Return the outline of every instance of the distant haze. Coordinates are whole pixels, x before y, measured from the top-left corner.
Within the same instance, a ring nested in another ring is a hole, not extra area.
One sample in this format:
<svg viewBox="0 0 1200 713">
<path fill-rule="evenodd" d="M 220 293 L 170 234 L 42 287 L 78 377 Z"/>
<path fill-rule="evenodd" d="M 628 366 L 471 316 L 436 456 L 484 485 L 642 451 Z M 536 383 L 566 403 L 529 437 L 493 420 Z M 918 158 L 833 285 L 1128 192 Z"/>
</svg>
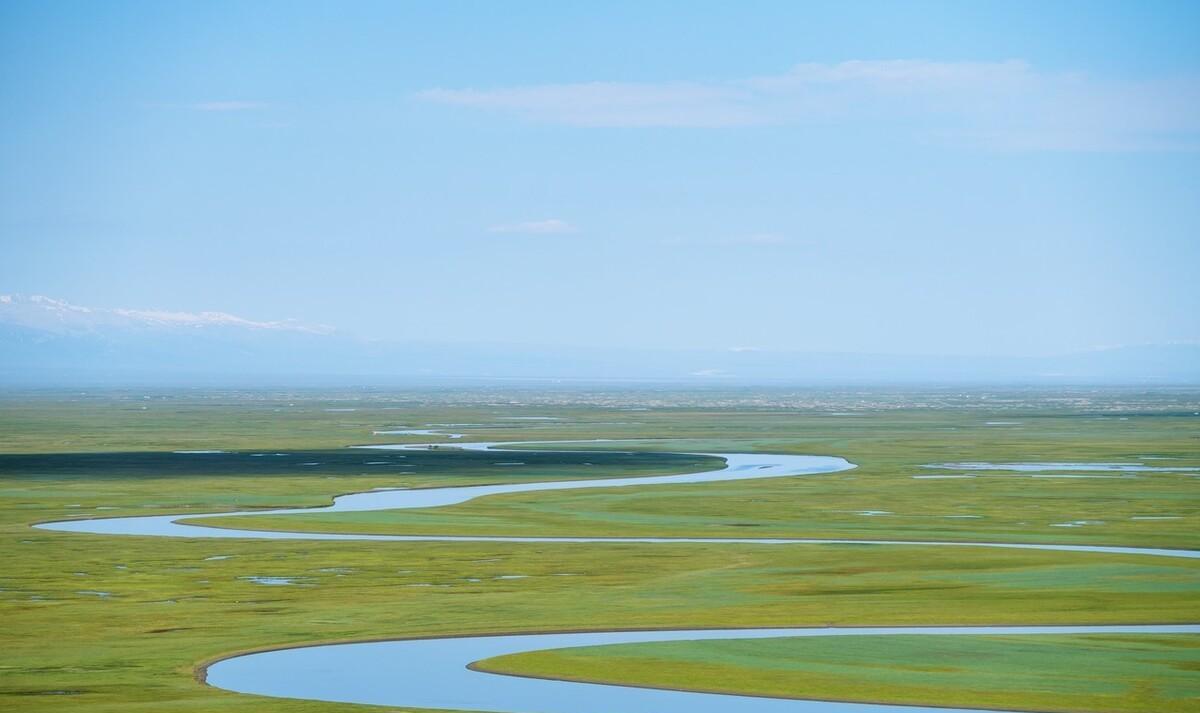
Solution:
<svg viewBox="0 0 1200 713">
<path fill-rule="evenodd" d="M 760 383 L 821 384 L 1115 384 L 1168 385 L 1200 383 L 1200 344 L 1143 345 L 1039 357 L 1006 357 L 806 352 L 741 348 L 721 349 L 660 349 L 619 347 L 578 347 L 510 342 L 440 342 L 428 340 L 372 340 L 294 320 L 256 321 L 225 313 L 93 308 L 43 296 L 0 295 L 0 386 L 168 384 L 292 385 L 315 384 L 372 384 L 492 380 L 644 381 L 704 385 Z"/>
<path fill-rule="evenodd" d="M 0 289 L 60 304 L 58 328 L 8 314 L 0 349 L 24 369 L 250 370 L 353 373 L 598 374 L 692 378 L 934 378 L 1035 378 L 1039 374 L 1110 374 L 1120 361 L 1122 378 L 1176 378 L 1200 331 L 1200 3 L 940 2 L 506 3 L 104 2 L 16 2 L 0 6 Z M 1086 355 L 1088 366 L 1057 363 L 1067 355 Z"/>
</svg>

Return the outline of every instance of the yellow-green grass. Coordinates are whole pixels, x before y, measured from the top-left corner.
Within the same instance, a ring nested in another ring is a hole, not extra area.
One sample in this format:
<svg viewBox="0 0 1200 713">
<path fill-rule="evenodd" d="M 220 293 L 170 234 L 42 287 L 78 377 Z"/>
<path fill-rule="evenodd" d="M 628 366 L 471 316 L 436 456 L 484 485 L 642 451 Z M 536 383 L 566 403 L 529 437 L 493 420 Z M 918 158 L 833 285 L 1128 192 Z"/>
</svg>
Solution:
<svg viewBox="0 0 1200 713">
<path fill-rule="evenodd" d="M 534 536 L 615 536 L 893 539 L 923 541 L 965 541 L 1115 545 L 1192 549 L 1200 547 L 1200 481 L 1186 475 L 1148 474 L 1134 480 L 1062 480 L 992 477 L 969 480 L 913 480 L 903 471 L 868 465 L 849 473 L 739 482 L 511 494 L 494 496 L 444 508 L 346 513 L 308 513 L 296 516 L 254 516 L 206 524 L 249 529 L 392 534 L 468 534 Z"/>
<path fill-rule="evenodd" d="M 156 473 L 115 468 L 102 478 L 82 472 L 24 470 L 0 474 L 0 648 L 0 709 L 115 711 L 334 711 L 355 707 L 241 696 L 205 687 L 193 678 L 197 664 L 241 650 L 338 640 L 510 631 L 727 626 L 1172 623 L 1200 621 L 1200 561 L 1077 553 L 851 545 L 794 547 L 717 545 L 279 542 L 108 537 L 31 530 L 29 524 L 50 519 L 325 504 L 337 493 L 381 487 L 420 487 L 522 479 L 516 469 L 493 475 L 450 452 L 445 467 L 407 475 L 344 471 Z M 59 396 L 0 401 L 0 451 L 25 454 L 183 450 L 322 451 L 364 442 L 431 440 L 424 438 L 371 436 L 369 431 L 439 422 L 490 422 L 473 439 L 670 437 L 705 450 L 747 448 L 842 455 L 862 465 L 857 471 L 805 478 L 654 489 L 650 498 L 611 506 L 621 517 L 604 526 L 604 534 L 631 534 L 639 517 L 657 534 L 688 534 L 707 516 L 757 524 L 720 526 L 739 535 L 775 527 L 770 513 L 800 513 L 810 497 L 847 498 L 845 509 L 897 510 L 878 501 L 905 497 L 953 513 L 965 490 L 916 490 L 928 483 L 904 478 L 912 464 L 950 460 L 1117 460 L 1148 455 L 1196 460 L 1196 420 L 1183 414 L 1134 415 L 1097 420 L 1058 408 L 1025 414 L 1044 422 L 1018 435 L 982 425 L 993 411 L 954 407 L 944 411 L 876 409 L 846 418 L 811 412 L 704 408 L 627 412 L 625 408 L 415 404 L 400 397 L 357 399 L 178 396 L 151 402 L 129 394 L 73 402 Z M 1174 508 L 1191 518 L 1195 479 L 1152 476 L 1128 481 L 1075 481 L 1092 489 L 1074 491 L 1081 502 L 1134 500 L 1145 485 L 1147 515 Z M 1185 547 L 1194 543 L 1184 521 L 1143 521 L 1130 543 Z M 868 537 L 886 536 L 885 518 L 845 514 Z M 560 464 L 535 478 L 576 477 L 591 466 Z M 564 422 L 500 422 L 513 413 L 564 417 Z M 529 528 L 518 508 L 493 523 L 497 528 Z M 243 577 L 296 577 L 295 584 L 271 587 Z M 562 529 L 597 519 L 585 507 L 575 524 L 562 514 Z M 444 518 L 489 503 L 482 501 L 436 512 Z M 1083 528 L 1062 528 L 1060 542 Z M 783 501 L 758 503 L 765 493 Z"/>
<path fill-rule="evenodd" d="M 932 702 L 945 706 L 1046 711 L 1107 711 L 1111 713 L 1184 713 L 1200 706 L 1200 635 L 1092 635 L 960 636 L 856 636 L 668 642 L 585 647 L 523 653 L 484 660 L 472 666 L 480 670 L 517 675 L 641 686 L 780 697 L 922 705 Z"/>
<path fill-rule="evenodd" d="M 238 528 L 393 534 L 477 534 L 587 536 L 774 537 L 983 541 L 1088 544 L 1178 548 L 1200 548 L 1200 471 L 1127 473 L 1098 471 L 1045 473 L 1033 478 L 1029 473 L 932 469 L 926 465 L 960 461 L 1019 462 L 1138 462 L 1157 467 L 1200 468 L 1200 418 L 1176 413 L 1103 417 L 1067 411 L 1039 411 L 992 417 L 958 410 L 948 412 L 884 412 L 837 418 L 822 414 L 688 413 L 657 417 L 655 432 L 682 437 L 621 444 L 576 444 L 574 448 L 645 448 L 694 451 L 759 451 L 842 455 L 859 466 L 855 470 L 832 474 L 738 482 L 517 494 L 491 497 L 448 508 L 354 513 L 315 513 L 285 518 L 259 517 L 239 519 Z M 708 422 L 719 424 L 721 438 L 704 439 L 693 437 Z M 558 426 L 560 438 L 579 433 L 577 427 Z M 971 475 L 966 478 L 913 478 L 930 475 Z M 1022 425 L 987 425 L 997 417 Z M 553 427 L 541 425 L 538 433 L 553 438 Z"/>
<path fill-rule="evenodd" d="M 285 392 L 126 391 L 82 393 L 62 391 L 0 393 L 0 452 L 24 453 L 199 449 L 320 449 L 372 442 L 419 442 L 437 438 L 371 434 L 375 430 L 428 427 L 432 423 L 477 424 L 447 429 L 470 434 L 469 440 L 521 440 L 576 438 L 632 438 L 695 439 L 714 448 L 727 438 L 744 447 L 746 439 L 790 452 L 827 452 L 855 459 L 865 453 L 879 459 L 922 451 L 939 459 L 989 459 L 1017 451 L 1076 460 L 1106 460 L 1147 455 L 1197 457 L 1200 395 L 1196 389 L 1082 390 L 1071 392 L 980 391 L 770 392 L 589 394 L 384 392 L 327 393 L 316 391 Z M 533 415 L 554 417 L 553 421 L 511 420 Z"/>
<path fill-rule="evenodd" d="M 66 700 L 80 710 L 285 710 L 289 707 L 204 688 L 190 677 L 196 663 L 239 650 L 307 642 L 481 632 L 624 628 L 822 625 L 1189 622 L 1200 619 L 1197 591 L 1200 562 L 1102 555 L 1074 558 L 1071 553 L 1001 551 L 977 552 L 860 546 L 776 547 L 681 545 L 512 545 L 453 543 L 327 543 L 159 540 L 33 532 L 9 525 L 0 540 L 6 564 L 0 610 L 5 626 L 0 708 L 60 711 Z M 250 576 L 292 577 L 294 585 L 269 586 L 242 579 Z M 67 700 L 52 691 L 76 691 Z"/>
</svg>

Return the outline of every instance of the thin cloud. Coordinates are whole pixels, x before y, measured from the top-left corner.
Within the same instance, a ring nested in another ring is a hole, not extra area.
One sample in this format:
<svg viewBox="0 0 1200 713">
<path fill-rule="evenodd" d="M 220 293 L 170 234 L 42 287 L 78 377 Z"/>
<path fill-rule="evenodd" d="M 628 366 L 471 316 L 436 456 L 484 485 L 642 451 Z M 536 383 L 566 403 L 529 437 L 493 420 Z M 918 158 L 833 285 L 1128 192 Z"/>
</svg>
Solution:
<svg viewBox="0 0 1200 713">
<path fill-rule="evenodd" d="M 564 220 L 551 219 L 528 221 L 511 224 L 493 225 L 488 228 L 488 232 L 507 234 L 531 234 L 538 235 L 565 234 L 577 232 L 577 228 Z"/>
<path fill-rule="evenodd" d="M 263 109 L 268 107 L 267 103 L 259 101 L 208 101 L 195 103 L 190 105 L 192 109 L 199 111 L 210 112 L 227 112 L 246 111 Z"/>
<path fill-rule="evenodd" d="M 635 127 L 721 128 L 799 124 L 819 128 L 824 124 L 877 126 L 939 140 L 1015 150 L 1200 150 L 1200 77 L 1165 80 L 1118 81 L 1073 74 L 1043 72 L 1022 61 L 984 62 L 939 62 L 924 60 L 855 61 L 836 63 L 804 63 L 780 74 L 722 81 L 646 83 L 600 82 L 537 85 L 487 89 L 430 89 L 417 95 L 429 102 L 512 115 L 532 121 L 587 127 Z"/>
</svg>

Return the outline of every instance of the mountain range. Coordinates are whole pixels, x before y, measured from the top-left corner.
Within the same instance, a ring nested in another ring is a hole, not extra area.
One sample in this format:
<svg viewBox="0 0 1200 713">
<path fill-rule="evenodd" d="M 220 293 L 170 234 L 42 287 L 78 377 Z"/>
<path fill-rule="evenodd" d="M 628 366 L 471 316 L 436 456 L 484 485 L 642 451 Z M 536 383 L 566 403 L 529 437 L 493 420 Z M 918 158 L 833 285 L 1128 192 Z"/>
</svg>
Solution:
<svg viewBox="0 0 1200 713">
<path fill-rule="evenodd" d="M 541 379 L 666 381 L 702 384 L 760 382 L 804 384 L 955 383 L 1084 384 L 1200 384 L 1200 345 L 1192 343 L 1126 346 L 1046 357 L 1001 357 L 798 352 L 745 349 L 707 350 L 667 350 L 539 346 L 495 343 L 448 344 L 361 339 L 326 326 L 291 320 L 257 321 L 221 312 L 185 312 L 85 307 L 44 296 L 0 295 L 0 385 L 32 385 L 240 383 L 365 383 L 441 379 Z"/>
</svg>

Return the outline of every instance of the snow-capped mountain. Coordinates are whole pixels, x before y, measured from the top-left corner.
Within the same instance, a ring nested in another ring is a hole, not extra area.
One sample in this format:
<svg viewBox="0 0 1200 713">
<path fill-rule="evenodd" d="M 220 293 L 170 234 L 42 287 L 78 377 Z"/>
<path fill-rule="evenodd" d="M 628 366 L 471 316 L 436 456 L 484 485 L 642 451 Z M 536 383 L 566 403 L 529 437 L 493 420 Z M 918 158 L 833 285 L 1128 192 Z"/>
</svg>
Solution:
<svg viewBox="0 0 1200 713">
<path fill-rule="evenodd" d="M 371 341 L 294 320 L 258 321 L 222 312 L 85 307 L 49 297 L 0 295 L 0 384 L 186 383 L 219 381 L 301 383 L 310 377 L 333 377 L 369 384 L 380 380 L 443 377 L 546 379 L 664 380 L 708 384 L 747 382 L 807 384 L 960 384 L 964 383 L 1077 384 L 1200 384 L 1200 346 L 1194 343 L 1129 346 L 1048 357 L 1011 357 L 816 353 L 735 348 L 723 350 L 666 350 L 568 347 L 514 343 L 439 344 L 409 340 Z"/>
<path fill-rule="evenodd" d="M 291 320 L 260 321 L 217 311 L 185 312 L 151 309 L 89 307 L 41 295 L 27 296 L 0 294 L 0 381 L 10 383 L 88 383 L 94 380 L 181 380 L 217 377 L 353 372 L 362 369 L 362 346 L 358 341 L 338 335 L 332 328 Z"/>
<path fill-rule="evenodd" d="M 29 296 L 0 294 L 0 324 L 12 325 L 61 334 L 88 332 L 106 329 L 189 329 L 228 328 L 252 330 L 272 330 L 319 334 L 330 334 L 333 329 L 322 325 L 309 325 L 296 320 L 257 321 L 222 312 L 209 311 L 197 312 L 184 312 L 150 309 L 104 308 L 81 306 L 62 300 L 40 295 Z"/>
</svg>

